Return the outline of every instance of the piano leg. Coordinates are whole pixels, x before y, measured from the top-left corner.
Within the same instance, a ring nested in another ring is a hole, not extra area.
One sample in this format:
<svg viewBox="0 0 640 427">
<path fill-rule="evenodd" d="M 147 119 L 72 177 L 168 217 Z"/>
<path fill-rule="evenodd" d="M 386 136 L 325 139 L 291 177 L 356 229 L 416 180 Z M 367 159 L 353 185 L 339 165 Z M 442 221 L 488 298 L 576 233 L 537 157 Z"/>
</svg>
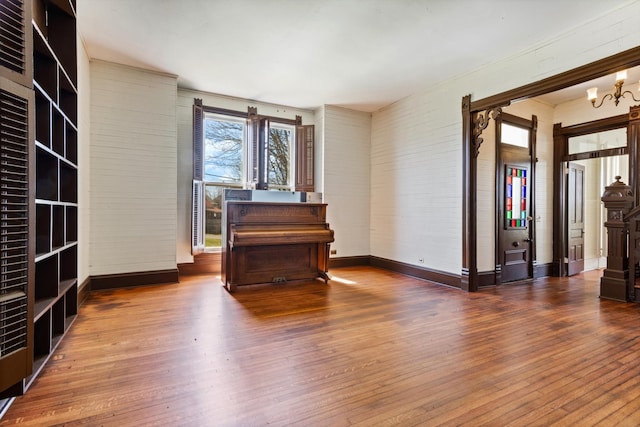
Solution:
<svg viewBox="0 0 640 427">
<path fill-rule="evenodd" d="M 323 271 L 319 272 L 319 275 L 323 280 L 324 278 L 325 284 L 328 284 L 328 281 L 331 280 L 331 277 L 329 273 L 327 272 L 321 272 Z"/>
</svg>

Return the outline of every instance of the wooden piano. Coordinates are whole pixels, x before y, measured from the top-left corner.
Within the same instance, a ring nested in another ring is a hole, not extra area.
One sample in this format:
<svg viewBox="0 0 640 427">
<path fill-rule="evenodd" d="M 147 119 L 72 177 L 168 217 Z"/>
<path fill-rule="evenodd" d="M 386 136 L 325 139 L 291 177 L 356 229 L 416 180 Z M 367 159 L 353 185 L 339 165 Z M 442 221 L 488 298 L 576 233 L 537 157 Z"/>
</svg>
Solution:
<svg viewBox="0 0 640 427">
<path fill-rule="evenodd" d="M 261 283 L 279 283 L 291 280 L 322 278 L 327 282 L 329 278 L 328 272 L 329 244 L 334 241 L 334 233 L 326 222 L 326 204 L 316 203 L 279 203 L 244 201 L 227 201 L 225 205 L 225 227 L 222 263 L 222 281 L 229 292 L 236 291 L 237 286 Z"/>
</svg>

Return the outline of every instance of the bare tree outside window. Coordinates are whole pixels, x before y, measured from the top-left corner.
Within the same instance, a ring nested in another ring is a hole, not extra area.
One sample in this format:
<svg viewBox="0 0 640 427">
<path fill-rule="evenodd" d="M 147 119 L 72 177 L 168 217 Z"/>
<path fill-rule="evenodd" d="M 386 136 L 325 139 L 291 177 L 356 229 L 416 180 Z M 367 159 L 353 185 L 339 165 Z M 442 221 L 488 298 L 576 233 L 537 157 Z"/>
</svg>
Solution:
<svg viewBox="0 0 640 427">
<path fill-rule="evenodd" d="M 205 146 L 204 153 L 204 161 L 205 181 L 209 182 L 230 183 L 238 183 L 242 182 L 242 148 L 243 143 L 244 127 L 243 123 L 231 121 L 208 118 L 205 120 L 204 139 Z"/>
<path fill-rule="evenodd" d="M 292 131 L 288 129 L 271 127 L 269 130 L 269 150 L 268 181 L 269 185 L 286 186 L 290 184 L 289 180 L 290 176 L 290 152 Z"/>
<path fill-rule="evenodd" d="M 204 145 L 205 215 L 205 250 L 215 250 L 221 247 L 222 194 L 225 188 L 242 188 L 243 184 L 247 179 L 243 174 L 255 165 L 243 163 L 247 161 L 245 150 L 249 149 L 245 140 L 247 125 L 246 120 L 212 114 L 206 114 L 203 121 Z M 294 133 L 295 127 L 284 124 L 271 124 L 268 132 L 267 177 L 269 189 L 290 189 L 293 184 L 292 179 L 291 161 Z"/>
<path fill-rule="evenodd" d="M 205 248 L 209 250 L 214 249 L 219 249 L 221 245 L 222 191 L 230 185 L 238 186 L 243 182 L 243 150 L 245 127 L 244 121 L 225 120 L 209 116 L 205 118 L 204 125 L 204 178 L 206 182 L 205 187 Z"/>
</svg>

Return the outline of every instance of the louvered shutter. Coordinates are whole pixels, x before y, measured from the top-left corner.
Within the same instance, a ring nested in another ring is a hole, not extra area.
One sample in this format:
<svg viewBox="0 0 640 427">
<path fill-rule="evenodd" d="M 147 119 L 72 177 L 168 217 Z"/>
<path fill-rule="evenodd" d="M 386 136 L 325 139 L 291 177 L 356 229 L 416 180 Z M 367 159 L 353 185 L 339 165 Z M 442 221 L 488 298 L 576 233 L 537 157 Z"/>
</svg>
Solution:
<svg viewBox="0 0 640 427">
<path fill-rule="evenodd" d="M 314 192 L 314 180 L 314 125 L 300 125 L 296 127 L 296 150 L 295 154 L 296 160 L 296 174 L 295 187 L 296 191 Z"/>
<path fill-rule="evenodd" d="M 204 167 L 204 112 L 201 99 L 195 99 L 193 107 L 193 176 L 192 199 L 192 254 L 195 255 L 204 252 L 204 208 L 203 204 L 204 198 L 204 185 L 203 181 Z"/>
<path fill-rule="evenodd" d="M 195 99 L 193 107 L 193 180 L 203 180 L 204 154 L 204 113 L 201 99 Z"/>
<path fill-rule="evenodd" d="M 268 173 L 267 169 L 268 161 L 268 142 L 269 122 L 268 118 L 256 115 L 250 115 L 248 119 L 247 134 L 249 153 L 249 180 L 256 189 L 268 189 Z"/>
<path fill-rule="evenodd" d="M 197 180 L 193 180 L 192 195 L 192 255 L 196 255 L 200 253 L 204 252 L 204 185 L 203 181 Z"/>
<path fill-rule="evenodd" d="M 32 59 L 30 54 L 32 42 L 31 19 L 31 7 L 30 3 L 23 0 L 2 0 L 0 3 L 0 75 L 31 89 L 32 85 Z"/>
<path fill-rule="evenodd" d="M 0 391 L 4 390 L 31 374 L 33 361 L 32 342 L 33 331 L 32 316 L 33 305 L 32 278 L 34 250 L 29 236 L 31 201 L 29 185 L 30 171 L 30 129 L 29 124 L 31 92 L 20 86 L 0 79 Z M 26 98 L 17 94 L 25 92 Z"/>
</svg>

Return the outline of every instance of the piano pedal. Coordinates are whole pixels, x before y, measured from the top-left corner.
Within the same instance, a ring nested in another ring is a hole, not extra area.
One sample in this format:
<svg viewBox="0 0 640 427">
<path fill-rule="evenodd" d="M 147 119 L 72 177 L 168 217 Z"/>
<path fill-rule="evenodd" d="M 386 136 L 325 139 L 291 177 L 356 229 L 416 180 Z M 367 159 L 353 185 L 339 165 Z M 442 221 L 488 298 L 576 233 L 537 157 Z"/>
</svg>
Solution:
<svg viewBox="0 0 640 427">
<path fill-rule="evenodd" d="M 273 283 L 286 283 L 287 281 L 286 277 L 282 276 L 277 276 L 279 277 L 273 277 L 272 282 Z"/>
</svg>

